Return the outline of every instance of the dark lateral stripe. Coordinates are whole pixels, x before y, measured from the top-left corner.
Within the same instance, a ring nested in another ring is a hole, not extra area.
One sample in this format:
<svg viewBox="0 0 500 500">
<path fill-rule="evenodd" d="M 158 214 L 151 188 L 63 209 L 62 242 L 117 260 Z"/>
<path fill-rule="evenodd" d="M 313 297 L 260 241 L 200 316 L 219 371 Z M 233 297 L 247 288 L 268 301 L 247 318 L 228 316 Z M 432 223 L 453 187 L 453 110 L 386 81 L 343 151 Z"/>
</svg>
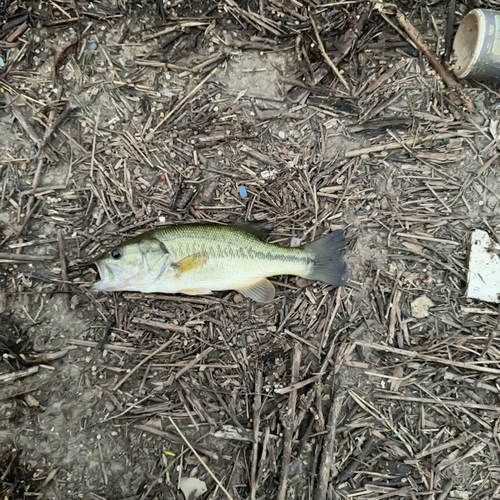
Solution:
<svg viewBox="0 0 500 500">
<path fill-rule="evenodd" d="M 288 262 L 301 263 L 305 262 L 309 263 L 313 258 L 305 254 L 303 255 L 292 253 L 287 254 L 283 253 L 261 251 L 257 250 L 249 249 L 244 251 L 246 258 L 258 260 L 265 260 L 273 262 L 279 261 L 284 262 Z"/>
</svg>

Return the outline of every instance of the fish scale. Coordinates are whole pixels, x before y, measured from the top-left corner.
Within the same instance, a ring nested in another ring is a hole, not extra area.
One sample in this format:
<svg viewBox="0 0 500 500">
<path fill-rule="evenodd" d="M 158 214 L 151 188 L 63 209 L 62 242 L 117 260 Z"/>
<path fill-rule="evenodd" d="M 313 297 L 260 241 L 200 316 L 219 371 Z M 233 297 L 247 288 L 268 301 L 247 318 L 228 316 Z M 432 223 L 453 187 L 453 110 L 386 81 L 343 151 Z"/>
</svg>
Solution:
<svg viewBox="0 0 500 500">
<path fill-rule="evenodd" d="M 194 254 L 203 253 L 209 254 L 204 266 L 188 271 L 179 279 L 177 286 L 181 289 L 191 289 L 194 283 L 201 288 L 210 285 L 211 290 L 223 290 L 230 286 L 237 288 L 253 282 L 265 275 L 303 274 L 307 272 L 308 262 L 312 259 L 300 250 L 275 246 L 264 243 L 251 235 L 237 230 L 223 231 L 210 230 L 205 232 L 205 227 L 193 227 L 191 231 L 183 230 L 179 238 L 176 234 L 172 239 L 168 231 L 157 234 L 157 238 L 164 243 L 173 259 L 177 261 Z M 225 241 L 216 241 L 223 238 Z"/>
</svg>

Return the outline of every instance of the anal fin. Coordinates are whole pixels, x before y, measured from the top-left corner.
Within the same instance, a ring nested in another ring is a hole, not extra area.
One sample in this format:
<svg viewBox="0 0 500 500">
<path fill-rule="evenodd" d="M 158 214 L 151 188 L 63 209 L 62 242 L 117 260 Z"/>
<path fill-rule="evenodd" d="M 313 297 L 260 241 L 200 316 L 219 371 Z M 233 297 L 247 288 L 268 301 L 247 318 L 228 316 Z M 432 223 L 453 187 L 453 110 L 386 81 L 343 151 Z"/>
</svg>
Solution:
<svg viewBox="0 0 500 500">
<path fill-rule="evenodd" d="M 275 289 L 272 283 L 267 279 L 265 278 L 248 286 L 239 288 L 238 291 L 243 295 L 257 302 L 268 302 L 272 300 L 275 296 Z"/>
</svg>

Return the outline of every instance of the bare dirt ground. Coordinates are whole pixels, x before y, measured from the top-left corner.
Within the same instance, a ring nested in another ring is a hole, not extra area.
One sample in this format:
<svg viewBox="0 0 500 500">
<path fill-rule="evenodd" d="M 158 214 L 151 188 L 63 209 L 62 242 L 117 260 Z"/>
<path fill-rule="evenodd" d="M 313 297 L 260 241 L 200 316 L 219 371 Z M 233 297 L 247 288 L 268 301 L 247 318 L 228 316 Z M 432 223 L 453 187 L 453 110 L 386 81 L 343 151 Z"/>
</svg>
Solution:
<svg viewBox="0 0 500 500">
<path fill-rule="evenodd" d="M 500 356 L 496 307 L 465 299 L 470 230 L 481 227 L 497 240 L 500 226 L 498 140 L 499 87 L 471 81 L 451 93 L 399 25 L 393 7 L 381 13 L 373 2 L 262 1 L 258 2 L 6 1 L 0 5 L 0 267 L 0 492 L 3 499 L 181 499 L 183 478 L 194 477 L 207 483 L 202 498 L 261 499 L 492 499 L 500 497 Z M 153 227 L 194 220 L 228 222 L 271 219 L 276 227 L 269 240 L 285 246 L 296 240 L 307 242 L 339 226 L 347 231 L 346 257 L 353 277 L 348 288 L 338 289 L 292 277 L 276 277 L 277 297 L 270 305 L 254 304 L 233 291 L 206 297 L 90 293 L 97 271 L 88 263 L 110 244 Z M 401 2 L 398 7 L 422 34 L 426 44 L 441 57 L 446 46 L 447 1 Z M 454 28 L 472 5 L 456 2 Z M 419 311 L 414 300 L 426 296 Z"/>
</svg>

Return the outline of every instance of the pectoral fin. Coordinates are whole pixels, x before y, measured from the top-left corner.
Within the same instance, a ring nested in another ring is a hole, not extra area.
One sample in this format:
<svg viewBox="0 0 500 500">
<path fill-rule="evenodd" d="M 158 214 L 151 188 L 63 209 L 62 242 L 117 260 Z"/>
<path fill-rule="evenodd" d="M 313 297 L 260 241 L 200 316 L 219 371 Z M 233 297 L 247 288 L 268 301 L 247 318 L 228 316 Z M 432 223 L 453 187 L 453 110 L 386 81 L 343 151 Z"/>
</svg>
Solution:
<svg viewBox="0 0 500 500">
<path fill-rule="evenodd" d="M 239 288 L 238 291 L 243 295 L 257 302 L 268 302 L 272 300 L 275 296 L 275 289 L 271 282 L 265 278 L 244 288 Z"/>
<path fill-rule="evenodd" d="M 179 261 L 175 264 L 179 275 L 197 268 L 203 265 L 207 261 L 208 255 L 205 253 L 195 253 L 184 258 Z"/>
</svg>

